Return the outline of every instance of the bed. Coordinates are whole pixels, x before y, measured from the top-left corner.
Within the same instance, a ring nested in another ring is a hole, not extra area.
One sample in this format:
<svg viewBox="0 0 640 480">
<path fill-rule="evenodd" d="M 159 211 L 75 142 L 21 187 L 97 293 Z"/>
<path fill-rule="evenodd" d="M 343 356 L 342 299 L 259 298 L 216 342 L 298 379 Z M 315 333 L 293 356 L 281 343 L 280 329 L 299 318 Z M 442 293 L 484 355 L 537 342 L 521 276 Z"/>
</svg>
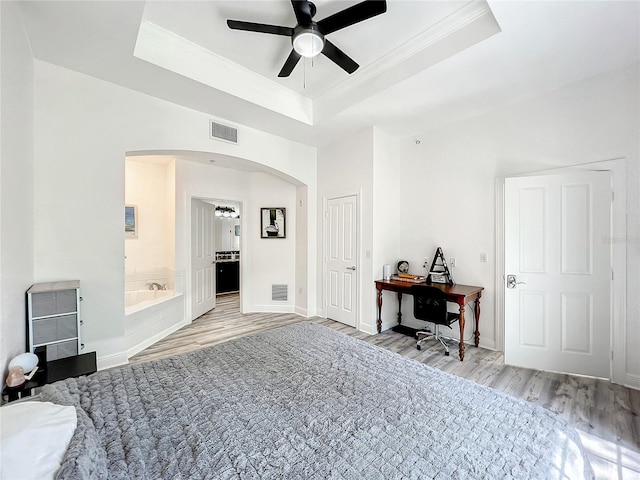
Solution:
<svg viewBox="0 0 640 480">
<path fill-rule="evenodd" d="M 78 422 L 57 475 L 61 479 L 107 478 L 112 479 L 262 479 L 285 478 L 316 479 L 446 479 L 452 478 L 577 479 L 594 477 L 576 431 L 552 412 L 430 367 L 319 325 L 302 323 L 269 330 L 204 349 L 153 362 L 121 367 L 43 387 L 42 400 L 75 407 Z"/>
</svg>

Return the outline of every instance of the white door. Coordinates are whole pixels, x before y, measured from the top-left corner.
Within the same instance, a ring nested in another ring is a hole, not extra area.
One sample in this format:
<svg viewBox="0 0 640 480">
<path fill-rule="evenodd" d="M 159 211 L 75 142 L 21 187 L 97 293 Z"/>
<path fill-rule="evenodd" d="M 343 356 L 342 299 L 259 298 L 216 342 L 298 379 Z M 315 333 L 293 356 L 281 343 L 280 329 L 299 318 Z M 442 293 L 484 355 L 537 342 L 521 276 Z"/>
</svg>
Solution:
<svg viewBox="0 0 640 480">
<path fill-rule="evenodd" d="M 610 255 L 611 181 L 609 172 L 591 172 L 575 174 L 509 178 L 505 182 L 505 363 L 528 368 L 609 378 L 610 374 L 610 294 L 611 270 Z"/>
<path fill-rule="evenodd" d="M 216 304 L 215 265 L 215 206 L 197 199 L 192 199 L 191 209 L 192 213 L 191 233 L 192 251 L 192 320 L 214 308 Z"/>
<path fill-rule="evenodd" d="M 357 196 L 347 196 L 328 200 L 327 231 L 328 262 L 327 269 L 327 317 L 354 327 L 357 325 L 357 205 Z"/>
</svg>

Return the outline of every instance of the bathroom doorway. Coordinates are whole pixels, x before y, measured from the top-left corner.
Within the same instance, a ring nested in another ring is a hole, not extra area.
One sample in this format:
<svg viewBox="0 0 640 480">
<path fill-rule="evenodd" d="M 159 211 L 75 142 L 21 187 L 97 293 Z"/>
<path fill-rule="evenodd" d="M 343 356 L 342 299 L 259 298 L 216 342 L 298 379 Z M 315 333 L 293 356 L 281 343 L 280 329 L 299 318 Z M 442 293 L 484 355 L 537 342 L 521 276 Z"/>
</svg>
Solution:
<svg viewBox="0 0 640 480">
<path fill-rule="evenodd" d="M 192 249 L 192 319 L 206 317 L 206 313 L 219 306 L 228 309 L 239 310 L 241 246 L 240 238 L 241 234 L 241 202 L 225 199 L 194 199 L 192 201 L 192 221 L 191 225 Z M 209 252 L 210 256 L 204 259 L 203 252 Z M 205 221 L 200 212 L 207 212 Z"/>
</svg>

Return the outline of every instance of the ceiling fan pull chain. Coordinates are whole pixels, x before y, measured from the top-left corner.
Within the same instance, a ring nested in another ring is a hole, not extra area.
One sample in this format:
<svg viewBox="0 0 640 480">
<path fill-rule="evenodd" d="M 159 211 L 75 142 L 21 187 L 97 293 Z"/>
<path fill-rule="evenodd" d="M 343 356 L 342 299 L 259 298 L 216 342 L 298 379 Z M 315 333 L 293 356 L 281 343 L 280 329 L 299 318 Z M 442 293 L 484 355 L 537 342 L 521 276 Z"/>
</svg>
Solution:
<svg viewBox="0 0 640 480">
<path fill-rule="evenodd" d="M 306 57 L 303 61 L 303 89 L 306 89 Z"/>
</svg>

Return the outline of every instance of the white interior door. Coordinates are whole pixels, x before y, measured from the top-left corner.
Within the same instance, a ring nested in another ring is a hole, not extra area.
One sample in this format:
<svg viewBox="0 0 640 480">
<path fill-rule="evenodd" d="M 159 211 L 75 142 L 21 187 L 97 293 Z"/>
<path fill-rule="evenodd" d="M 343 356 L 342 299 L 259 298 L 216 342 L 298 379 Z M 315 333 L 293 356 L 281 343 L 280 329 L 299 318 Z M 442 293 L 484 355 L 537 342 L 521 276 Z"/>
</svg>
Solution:
<svg viewBox="0 0 640 480">
<path fill-rule="evenodd" d="M 214 308 L 216 304 L 215 265 L 215 206 L 197 199 L 192 199 L 191 209 L 192 213 L 191 233 L 192 251 L 192 296 L 192 320 Z"/>
<path fill-rule="evenodd" d="M 357 325 L 357 196 L 347 196 L 328 200 L 327 233 L 328 248 L 327 263 L 327 317 L 354 327 Z"/>
<path fill-rule="evenodd" d="M 591 172 L 587 173 L 509 178 L 505 182 L 505 363 L 529 368 L 609 378 L 610 374 L 610 296 L 611 274 L 610 250 L 611 212 L 611 180 L 609 172 Z"/>
</svg>

